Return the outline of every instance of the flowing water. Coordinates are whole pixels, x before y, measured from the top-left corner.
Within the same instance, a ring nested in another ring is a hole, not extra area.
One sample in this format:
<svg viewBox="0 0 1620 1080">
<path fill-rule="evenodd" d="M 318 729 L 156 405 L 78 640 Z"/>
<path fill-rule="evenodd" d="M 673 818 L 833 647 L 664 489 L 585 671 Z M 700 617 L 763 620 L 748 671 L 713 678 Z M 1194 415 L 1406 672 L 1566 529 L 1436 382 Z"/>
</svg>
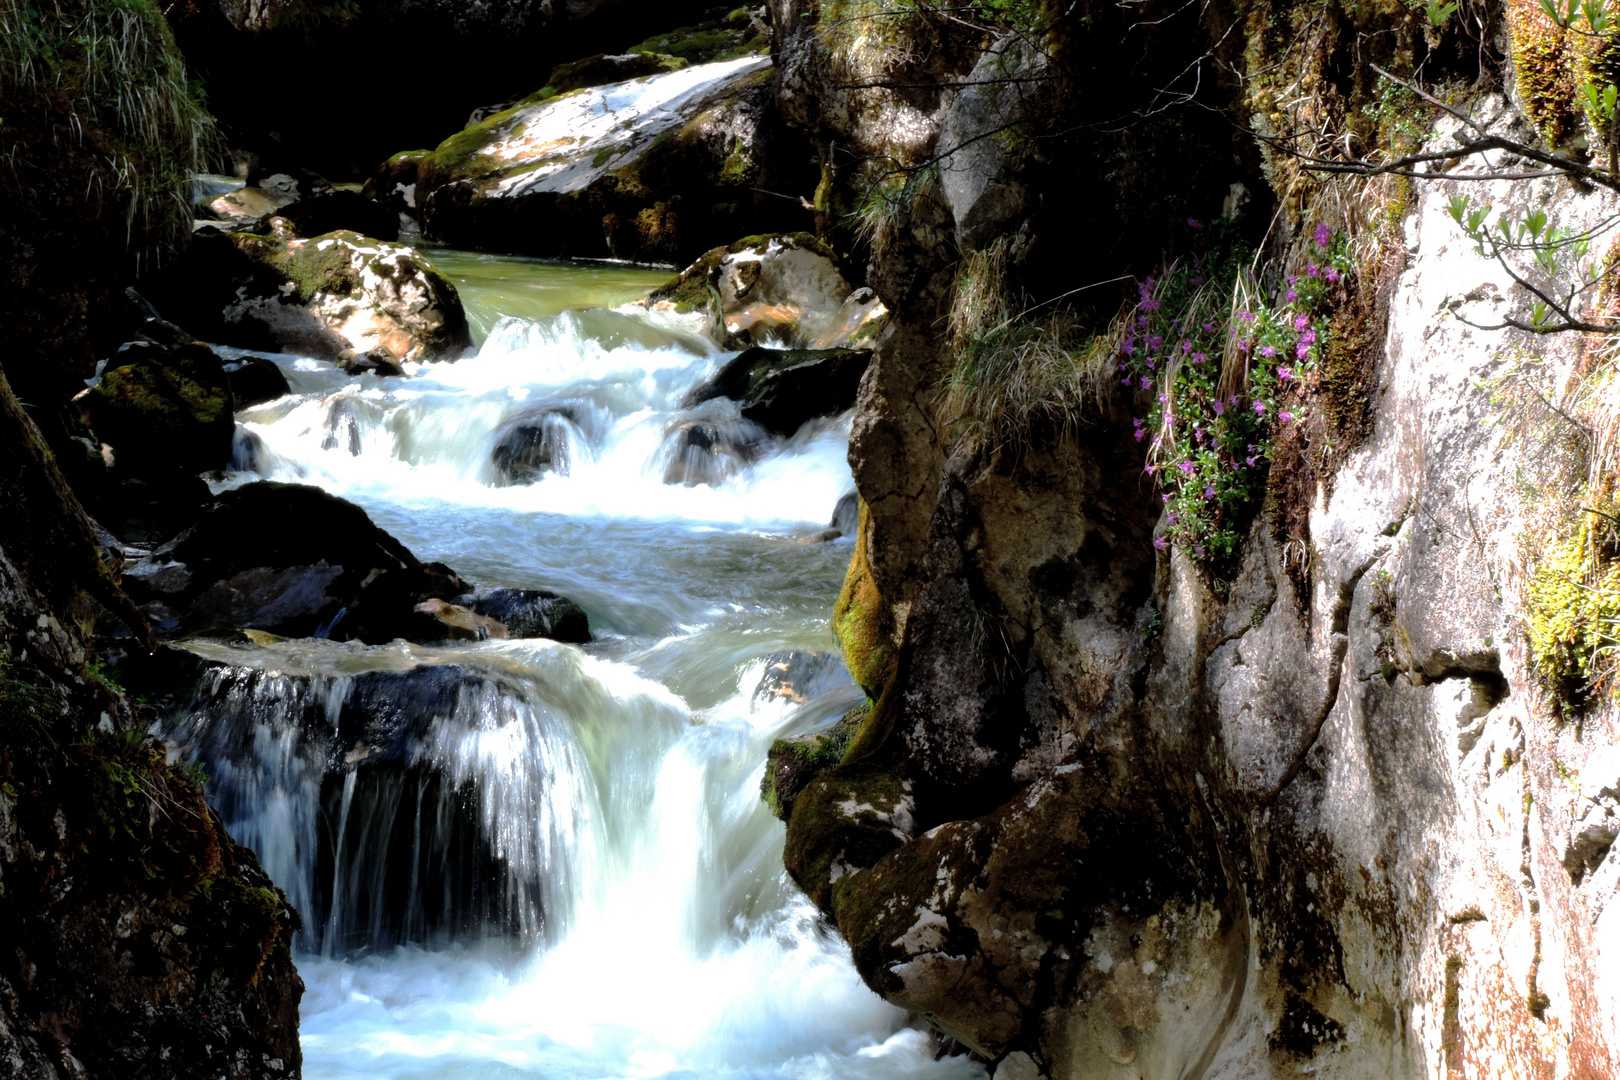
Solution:
<svg viewBox="0 0 1620 1080">
<path fill-rule="evenodd" d="M 781 870 L 782 828 L 758 797 L 769 742 L 827 724 L 862 697 L 836 666 L 798 701 L 755 693 L 772 653 L 834 650 L 826 621 L 851 551 L 849 540 L 810 544 L 852 482 L 846 460 L 849 416 L 814 422 L 786 441 L 748 433 L 752 450 L 696 484 L 680 444 L 680 398 L 724 361 L 687 323 L 635 309 L 610 310 L 668 275 L 636 268 L 564 265 L 435 251 L 462 291 L 481 345 L 460 363 L 413 367 L 404 378 L 348 377 L 327 363 L 278 355 L 293 395 L 239 414 L 237 484 L 262 477 L 315 484 L 357 502 L 422 558 L 444 561 L 478 586 L 550 587 L 586 608 L 596 640 L 582 647 L 541 640 L 371 647 L 322 640 L 196 647 L 219 665 L 168 734 L 207 763 L 215 806 L 306 915 L 299 946 L 306 1077 L 983 1077 L 982 1069 L 957 1056 L 936 1060 L 926 1034 L 860 984 L 848 954 Z M 568 470 L 513 484 L 491 461 L 500 437 L 538 416 Z M 743 430 L 740 417 L 709 417 L 720 429 Z"/>
</svg>

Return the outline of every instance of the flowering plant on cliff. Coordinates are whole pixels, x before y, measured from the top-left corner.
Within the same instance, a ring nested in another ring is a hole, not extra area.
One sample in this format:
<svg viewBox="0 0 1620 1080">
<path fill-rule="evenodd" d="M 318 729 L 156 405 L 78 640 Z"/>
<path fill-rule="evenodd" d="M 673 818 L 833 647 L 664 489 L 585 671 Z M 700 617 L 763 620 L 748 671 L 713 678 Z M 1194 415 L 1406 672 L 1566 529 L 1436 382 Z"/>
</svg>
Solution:
<svg viewBox="0 0 1620 1080">
<path fill-rule="evenodd" d="M 1331 306 L 1342 297 L 1351 265 L 1344 238 L 1318 225 L 1300 270 L 1280 281 L 1269 303 L 1234 253 L 1208 255 L 1173 264 L 1139 284 L 1139 298 L 1118 351 L 1116 373 L 1122 385 L 1135 391 L 1140 410 L 1133 420 L 1137 440 L 1148 443 L 1147 470 L 1157 482 L 1165 505 L 1165 527 L 1155 544 L 1162 548 L 1176 542 L 1197 561 L 1234 556 L 1242 539 L 1240 532 L 1263 491 L 1273 434 L 1295 421 L 1321 355 Z"/>
</svg>

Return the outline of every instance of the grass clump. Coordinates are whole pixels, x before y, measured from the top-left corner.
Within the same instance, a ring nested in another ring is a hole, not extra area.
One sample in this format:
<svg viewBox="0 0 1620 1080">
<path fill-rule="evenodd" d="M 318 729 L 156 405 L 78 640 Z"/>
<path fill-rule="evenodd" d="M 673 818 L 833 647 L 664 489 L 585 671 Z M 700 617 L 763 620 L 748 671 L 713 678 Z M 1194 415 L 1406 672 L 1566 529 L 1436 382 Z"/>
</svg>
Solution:
<svg viewBox="0 0 1620 1080">
<path fill-rule="evenodd" d="M 183 241 L 191 226 L 190 180 L 211 156 L 217 142 L 213 122 L 188 78 L 184 63 L 160 9 L 148 0 L 87 0 L 47 5 L 27 0 L 0 0 L 0 98 L 8 102 L 5 120 L 16 121 L 19 102 L 36 95 L 65 99 L 66 116 L 55 110 L 49 119 L 56 129 L 44 136 L 16 123 L 0 123 L 0 156 L 10 159 L 30 153 L 29 140 L 44 137 L 82 147 L 94 159 L 84 194 L 123 203 L 129 242 L 139 259 L 157 259 Z"/>
</svg>

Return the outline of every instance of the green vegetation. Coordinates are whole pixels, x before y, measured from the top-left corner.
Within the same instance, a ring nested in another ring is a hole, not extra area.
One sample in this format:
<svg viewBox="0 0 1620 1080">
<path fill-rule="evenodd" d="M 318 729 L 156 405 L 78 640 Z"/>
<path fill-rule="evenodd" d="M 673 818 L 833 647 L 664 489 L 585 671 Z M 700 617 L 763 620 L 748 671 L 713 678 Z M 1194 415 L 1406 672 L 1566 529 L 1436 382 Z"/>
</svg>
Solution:
<svg viewBox="0 0 1620 1080">
<path fill-rule="evenodd" d="M 1536 564 L 1525 591 L 1531 658 L 1536 674 L 1565 719 L 1577 719 L 1595 695 L 1615 692 L 1620 650 L 1620 532 L 1611 518 L 1589 514 L 1572 535 L 1556 544 Z"/>
<path fill-rule="evenodd" d="M 866 556 L 871 534 L 868 509 L 863 499 L 859 507 L 859 519 L 854 552 L 839 596 L 835 604 L 832 619 L 832 630 L 842 650 L 846 664 L 857 684 L 875 701 L 892 675 L 897 656 L 892 636 L 888 608 L 879 591 Z"/>
<path fill-rule="evenodd" d="M 92 159 L 86 196 L 117 199 L 125 208 L 129 241 L 139 257 L 158 258 L 190 232 L 191 221 L 190 179 L 213 153 L 216 138 L 212 121 L 191 84 L 162 12 L 149 0 L 89 0 L 85 3 L 48 5 L 28 0 L 0 0 L 0 99 L 7 102 L 0 124 L 0 157 L 27 154 L 30 139 L 68 140 Z M 22 99 L 32 95 L 53 96 L 67 108 L 46 115 L 57 128 L 48 135 L 13 124 Z"/>
</svg>

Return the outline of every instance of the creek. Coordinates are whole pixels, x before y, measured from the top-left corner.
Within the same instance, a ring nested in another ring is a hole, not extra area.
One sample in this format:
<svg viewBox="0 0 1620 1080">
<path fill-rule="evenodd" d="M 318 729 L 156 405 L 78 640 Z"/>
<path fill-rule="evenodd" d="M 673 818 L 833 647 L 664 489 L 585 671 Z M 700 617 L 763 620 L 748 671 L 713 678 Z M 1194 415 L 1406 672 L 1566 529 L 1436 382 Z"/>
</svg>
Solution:
<svg viewBox="0 0 1620 1080">
<path fill-rule="evenodd" d="M 306 1078 L 983 1077 L 965 1057 L 935 1058 L 930 1036 L 859 982 L 846 948 L 782 871 L 783 829 L 758 794 L 770 742 L 828 724 L 863 697 L 836 665 L 802 698 L 756 693 L 772 653 L 836 651 L 826 622 L 852 549 L 849 540 L 809 543 L 853 484 L 846 461 L 850 416 L 814 421 L 713 484 L 667 483 L 669 429 L 681 398 L 727 359 L 678 318 L 622 306 L 668 273 L 621 266 L 550 263 L 437 250 L 429 254 L 462 291 L 479 348 L 460 362 L 410 367 L 405 378 L 349 377 L 329 363 L 276 354 L 293 395 L 238 414 L 240 464 L 224 485 L 265 478 L 314 484 L 357 503 L 423 559 L 442 560 L 478 586 L 548 587 L 585 607 L 595 639 L 583 647 L 542 640 L 495 640 L 440 647 L 299 641 L 193 647 L 219 665 L 165 734 L 205 762 L 215 807 L 305 915 L 298 943 Z M 402 714 L 433 709 L 431 731 L 385 781 L 334 772 L 323 755 L 343 712 L 361 705 Z M 489 460 L 497 432 L 516 415 L 566 400 L 569 473 L 504 487 Z"/>
</svg>

